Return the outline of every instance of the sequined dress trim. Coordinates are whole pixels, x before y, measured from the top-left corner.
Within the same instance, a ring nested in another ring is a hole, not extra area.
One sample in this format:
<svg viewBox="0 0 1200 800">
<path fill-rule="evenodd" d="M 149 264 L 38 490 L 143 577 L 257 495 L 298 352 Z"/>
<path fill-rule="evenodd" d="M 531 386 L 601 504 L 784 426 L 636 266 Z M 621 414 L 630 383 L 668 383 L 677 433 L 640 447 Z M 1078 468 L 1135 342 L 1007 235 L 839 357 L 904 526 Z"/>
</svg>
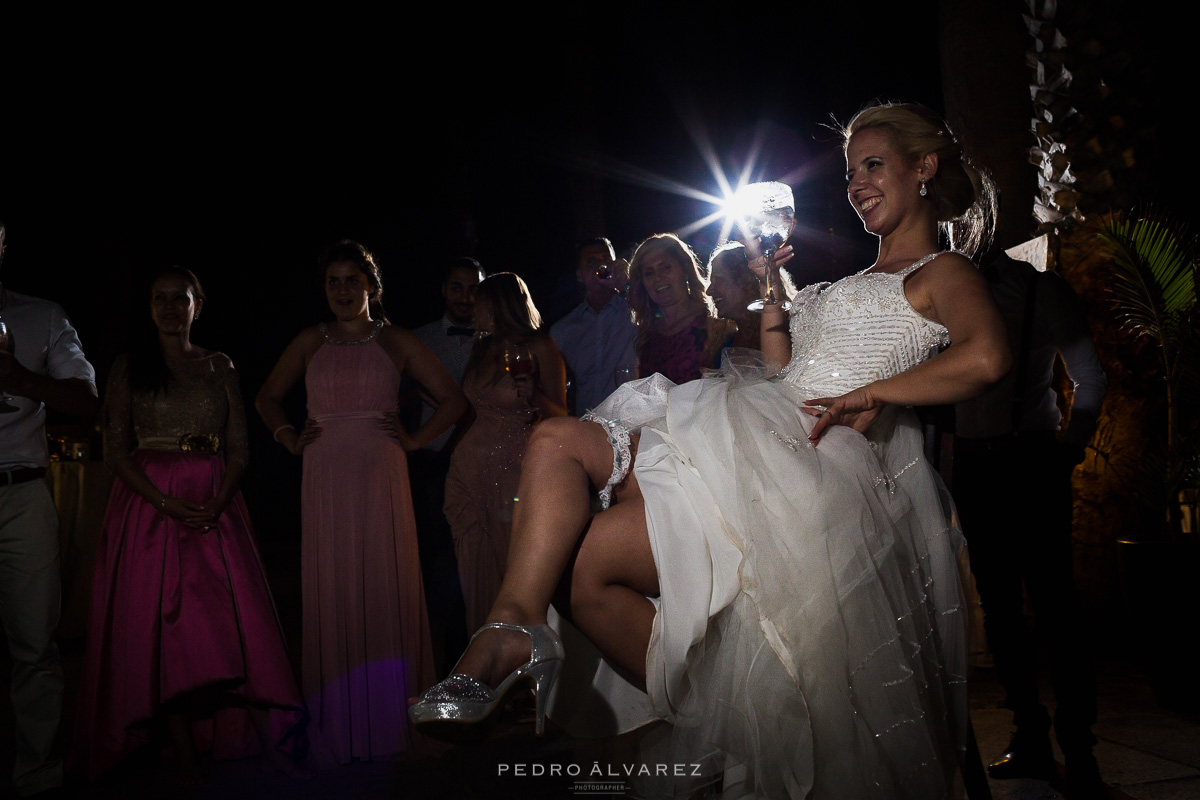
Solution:
<svg viewBox="0 0 1200 800">
<path fill-rule="evenodd" d="M 320 323 L 319 328 L 325 343 L 342 346 L 364 344 L 371 342 L 376 338 L 384 325 L 384 320 L 375 320 L 373 326 L 367 335 L 360 339 L 351 341 L 338 339 L 330 336 L 328 332 L 328 324 L 325 322 Z"/>
<path fill-rule="evenodd" d="M 862 271 L 833 283 L 813 284 L 799 291 L 793 299 L 789 330 L 792 342 L 792 358 L 779 375 L 779 379 L 802 388 L 807 397 L 837 396 L 880 379 L 904 372 L 927 358 L 931 352 L 950 343 L 947 328 L 924 317 L 912 307 L 903 289 L 907 277 L 946 251 L 929 254 L 895 273 Z"/>
</svg>

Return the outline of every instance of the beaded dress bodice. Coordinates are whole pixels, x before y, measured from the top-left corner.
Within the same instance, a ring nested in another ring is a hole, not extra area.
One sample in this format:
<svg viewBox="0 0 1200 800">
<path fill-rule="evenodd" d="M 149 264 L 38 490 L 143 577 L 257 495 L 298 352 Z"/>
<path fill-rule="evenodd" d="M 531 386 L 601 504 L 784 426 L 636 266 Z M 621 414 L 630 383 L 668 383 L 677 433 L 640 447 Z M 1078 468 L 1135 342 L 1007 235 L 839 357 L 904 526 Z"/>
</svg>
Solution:
<svg viewBox="0 0 1200 800">
<path fill-rule="evenodd" d="M 356 341 L 343 341 L 330 336 L 324 324 L 320 327 L 324 341 L 311 358 L 305 377 L 309 418 L 317 420 L 368 416 L 381 417 L 396 411 L 402 377 L 391 357 L 378 341 L 383 325 L 379 321 L 363 339 Z"/>
<path fill-rule="evenodd" d="M 904 279 L 941 253 L 934 253 L 895 273 L 862 272 L 831 283 L 813 284 L 803 289 L 793 298 L 790 322 L 792 357 L 778 378 L 796 385 L 807 397 L 835 397 L 875 381 L 901 373 L 929 358 L 935 350 L 950 343 L 947 328 L 925 318 L 912 307 L 904 292 Z"/>
<path fill-rule="evenodd" d="M 186 435 L 216 436 L 227 461 L 245 464 L 248 460 L 248 435 L 236 370 L 231 360 L 223 353 L 216 352 L 199 359 L 165 359 L 171 380 L 167 390 L 158 393 L 134 390 L 130 384 L 127 356 L 121 355 L 114 363 L 106 394 L 107 422 L 105 434 L 105 459 L 110 465 L 152 439 L 174 439 Z"/>
</svg>

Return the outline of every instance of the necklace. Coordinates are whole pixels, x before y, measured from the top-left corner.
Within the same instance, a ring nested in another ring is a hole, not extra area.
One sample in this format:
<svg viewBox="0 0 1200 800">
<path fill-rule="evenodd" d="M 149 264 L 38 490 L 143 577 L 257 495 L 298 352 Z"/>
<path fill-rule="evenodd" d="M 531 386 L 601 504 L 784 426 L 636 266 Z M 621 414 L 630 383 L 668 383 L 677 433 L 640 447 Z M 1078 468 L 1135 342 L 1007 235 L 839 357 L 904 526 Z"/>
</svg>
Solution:
<svg viewBox="0 0 1200 800">
<path fill-rule="evenodd" d="M 320 330 L 325 341 L 330 344 L 337 345 L 354 345 L 367 343 L 375 339 L 384 325 L 384 321 L 380 319 L 375 321 L 371 329 L 364 337 L 357 340 L 343 340 L 331 337 L 328 332 L 328 324 L 323 321 L 320 325 Z"/>
</svg>

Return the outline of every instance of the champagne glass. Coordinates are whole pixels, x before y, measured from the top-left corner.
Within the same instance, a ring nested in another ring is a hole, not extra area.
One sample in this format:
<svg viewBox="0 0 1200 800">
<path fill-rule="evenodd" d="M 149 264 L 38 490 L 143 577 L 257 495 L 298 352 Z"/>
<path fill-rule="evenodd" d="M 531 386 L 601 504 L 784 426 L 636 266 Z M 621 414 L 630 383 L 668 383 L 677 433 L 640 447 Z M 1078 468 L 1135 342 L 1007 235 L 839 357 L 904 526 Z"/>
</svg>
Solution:
<svg viewBox="0 0 1200 800">
<path fill-rule="evenodd" d="M 527 377 L 532 380 L 537 368 L 536 358 L 526 345 L 507 343 L 504 350 L 504 365 L 507 372 L 515 381 L 520 378 Z"/>
<path fill-rule="evenodd" d="M 0 413 L 12 413 L 18 411 L 18 408 L 11 402 L 15 399 L 5 391 L 0 388 Z M 0 315 L 0 350 L 10 350 L 10 335 L 8 327 L 2 315 Z"/>
<path fill-rule="evenodd" d="M 529 348 L 523 345 L 509 344 L 505 347 L 504 356 L 505 370 L 515 378 L 523 376 L 532 375 L 536 369 L 536 360 Z"/>
<path fill-rule="evenodd" d="M 756 238 L 762 255 L 767 259 L 768 265 L 775 253 L 785 243 L 793 228 L 795 219 L 794 200 L 790 187 L 780 182 L 761 182 L 748 185 L 738 192 L 738 205 L 747 213 L 743 225 L 749 235 Z M 762 311 L 766 304 L 780 304 L 781 310 L 786 311 L 790 309 L 790 303 L 784 300 L 781 304 L 776 296 L 776 288 L 772 284 L 769 265 L 766 275 L 766 296 L 749 304 L 747 308 L 752 311 Z"/>
<path fill-rule="evenodd" d="M 505 370 L 514 381 L 514 388 L 520 387 L 519 380 L 523 378 L 528 380 L 532 383 L 535 379 L 534 374 L 537 368 L 536 358 L 527 346 L 519 344 L 505 343 L 503 357 Z M 525 400 L 532 414 L 536 413 L 531 398 Z"/>
</svg>

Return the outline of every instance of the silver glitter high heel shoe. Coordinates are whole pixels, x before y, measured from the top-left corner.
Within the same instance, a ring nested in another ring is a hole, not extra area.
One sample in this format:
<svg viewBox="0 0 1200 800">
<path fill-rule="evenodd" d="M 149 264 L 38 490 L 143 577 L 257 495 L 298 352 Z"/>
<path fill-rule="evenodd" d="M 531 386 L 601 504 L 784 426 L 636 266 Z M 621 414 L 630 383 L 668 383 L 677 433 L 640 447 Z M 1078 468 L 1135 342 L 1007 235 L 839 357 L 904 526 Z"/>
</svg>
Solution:
<svg viewBox="0 0 1200 800">
<path fill-rule="evenodd" d="M 561 670 L 564 657 L 563 645 L 557 633 L 547 625 L 521 626 L 496 622 L 484 625 L 471 639 L 490 628 L 521 631 L 531 638 L 531 653 L 529 661 L 515 670 L 494 690 L 480 680 L 456 672 L 424 692 L 418 702 L 408 708 L 408 716 L 419 732 L 437 739 L 458 741 L 476 734 L 480 724 L 489 720 L 502 705 L 507 694 L 513 689 L 532 684 L 536 701 L 536 736 L 543 736 L 546 704 L 549 694 Z"/>
</svg>

